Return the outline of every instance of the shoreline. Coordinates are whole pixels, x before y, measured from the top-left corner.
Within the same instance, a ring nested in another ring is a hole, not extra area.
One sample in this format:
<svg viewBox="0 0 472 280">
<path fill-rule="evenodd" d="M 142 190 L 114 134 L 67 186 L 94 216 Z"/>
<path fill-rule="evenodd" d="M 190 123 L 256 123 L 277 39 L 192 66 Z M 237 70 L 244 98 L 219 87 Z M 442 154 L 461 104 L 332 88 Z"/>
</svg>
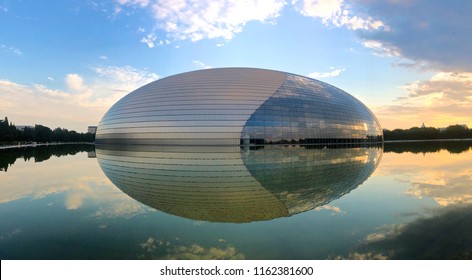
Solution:
<svg viewBox="0 0 472 280">
<path fill-rule="evenodd" d="M 12 149 L 17 148 L 33 147 L 44 146 L 51 146 L 62 145 L 79 144 L 83 144 L 94 145 L 94 143 L 92 142 L 55 142 L 53 143 L 32 143 L 24 144 L 10 145 L 0 146 L 0 150 Z"/>
<path fill-rule="evenodd" d="M 67 145 L 80 144 L 92 145 L 96 145 L 95 144 L 94 142 L 55 142 L 53 143 L 32 143 L 24 144 L 10 145 L 0 146 L 0 150 L 19 148 L 31 147 L 44 146 Z M 451 142 L 468 141 L 472 141 L 472 138 L 456 138 L 454 139 L 432 139 L 410 140 L 386 140 L 382 143 L 403 143 L 424 142 Z"/>
<path fill-rule="evenodd" d="M 411 140 L 384 140 L 384 143 L 395 143 L 412 142 L 448 142 L 467 141 L 472 141 L 472 138 L 455 138 L 453 139 L 429 139 Z"/>
</svg>

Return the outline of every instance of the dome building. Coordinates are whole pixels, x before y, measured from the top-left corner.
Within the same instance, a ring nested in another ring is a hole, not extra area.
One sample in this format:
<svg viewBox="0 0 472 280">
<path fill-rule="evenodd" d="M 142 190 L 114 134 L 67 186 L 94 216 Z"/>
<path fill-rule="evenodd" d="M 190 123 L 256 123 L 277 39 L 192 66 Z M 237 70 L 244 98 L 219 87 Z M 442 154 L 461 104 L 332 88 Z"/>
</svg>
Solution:
<svg viewBox="0 0 472 280">
<path fill-rule="evenodd" d="M 96 144 L 167 145 L 223 145 L 227 146 L 250 145 L 288 144 L 312 145 L 351 144 L 359 145 L 381 143 L 383 139 L 382 130 L 378 121 L 371 111 L 357 99 L 345 92 L 324 82 L 293 74 L 270 70 L 247 68 L 218 68 L 190 72 L 167 77 L 148 84 L 130 93 L 114 104 L 104 116 L 99 124 L 96 135 Z"/>
</svg>

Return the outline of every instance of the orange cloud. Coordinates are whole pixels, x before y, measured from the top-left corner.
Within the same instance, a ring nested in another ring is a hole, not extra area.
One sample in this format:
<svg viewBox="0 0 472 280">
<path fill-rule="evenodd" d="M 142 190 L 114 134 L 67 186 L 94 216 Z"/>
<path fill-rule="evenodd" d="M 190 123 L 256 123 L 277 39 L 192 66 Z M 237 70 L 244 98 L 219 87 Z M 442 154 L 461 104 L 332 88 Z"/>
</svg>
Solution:
<svg viewBox="0 0 472 280">
<path fill-rule="evenodd" d="M 454 72 L 439 72 L 426 81 L 417 81 L 402 87 L 408 94 L 399 98 L 391 105 L 374 107 L 372 108 L 384 128 L 392 129 L 399 128 L 409 128 L 415 126 L 419 126 L 424 122 L 427 126 L 440 127 L 444 127 L 455 124 L 466 124 L 471 126 L 472 122 L 472 116 L 470 113 L 472 109 L 472 72 L 452 73 Z"/>
</svg>

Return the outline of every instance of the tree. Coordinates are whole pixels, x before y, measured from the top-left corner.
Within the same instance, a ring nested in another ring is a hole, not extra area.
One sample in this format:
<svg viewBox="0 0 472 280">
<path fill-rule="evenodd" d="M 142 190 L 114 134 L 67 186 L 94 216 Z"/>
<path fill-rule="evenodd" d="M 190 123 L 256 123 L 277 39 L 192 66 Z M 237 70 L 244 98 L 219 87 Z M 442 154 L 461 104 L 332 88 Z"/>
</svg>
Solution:
<svg viewBox="0 0 472 280">
<path fill-rule="evenodd" d="M 34 134 L 35 132 L 35 140 L 38 142 L 52 142 L 53 137 L 52 136 L 52 130 L 48 127 L 47 127 L 40 125 L 35 125 Z"/>
</svg>

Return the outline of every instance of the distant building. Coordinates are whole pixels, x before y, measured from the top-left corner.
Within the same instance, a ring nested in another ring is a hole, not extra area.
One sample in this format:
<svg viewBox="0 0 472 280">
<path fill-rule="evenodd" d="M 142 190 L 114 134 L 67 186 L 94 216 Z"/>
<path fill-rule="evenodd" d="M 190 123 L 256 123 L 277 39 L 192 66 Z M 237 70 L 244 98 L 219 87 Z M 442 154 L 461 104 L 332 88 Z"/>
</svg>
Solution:
<svg viewBox="0 0 472 280">
<path fill-rule="evenodd" d="M 97 130 L 97 126 L 88 126 L 88 128 L 87 132 L 90 133 L 95 134 Z"/>
<path fill-rule="evenodd" d="M 421 126 L 421 128 L 426 128 L 425 123 L 424 125 L 424 121 Z"/>
<path fill-rule="evenodd" d="M 25 125 L 15 125 L 15 126 L 18 130 L 23 131 L 25 130 L 25 128 L 33 129 L 34 127 L 35 126 Z"/>
<path fill-rule="evenodd" d="M 94 151 L 89 151 L 88 153 L 87 151 L 88 158 L 96 158 L 96 152 Z"/>
</svg>

